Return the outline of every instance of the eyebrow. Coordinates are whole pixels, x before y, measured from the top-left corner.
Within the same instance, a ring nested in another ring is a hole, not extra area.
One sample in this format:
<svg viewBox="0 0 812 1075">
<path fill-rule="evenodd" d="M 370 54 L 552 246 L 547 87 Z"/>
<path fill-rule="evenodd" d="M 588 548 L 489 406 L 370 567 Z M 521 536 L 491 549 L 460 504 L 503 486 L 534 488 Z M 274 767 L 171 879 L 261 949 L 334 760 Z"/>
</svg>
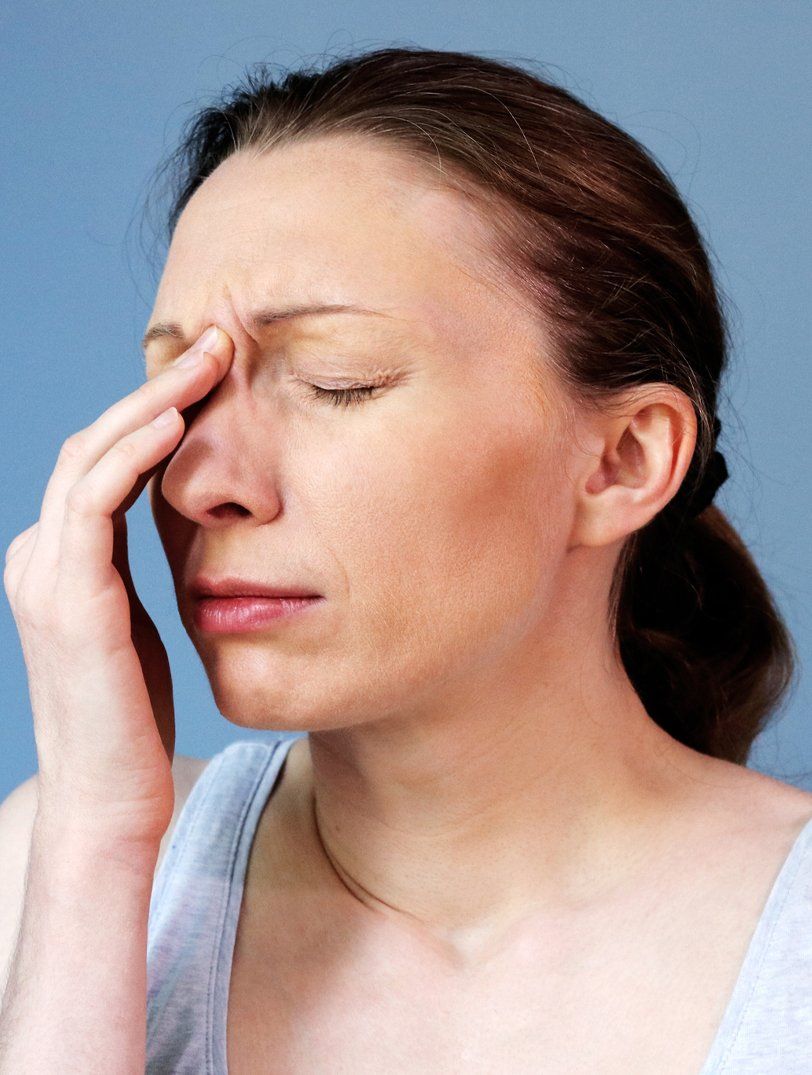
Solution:
<svg viewBox="0 0 812 1075">
<path fill-rule="evenodd" d="M 306 316 L 347 313 L 387 317 L 392 316 L 381 311 L 351 304 L 321 303 L 317 304 L 295 304 L 279 307 L 270 307 L 253 312 L 248 318 L 249 324 L 256 329 Z M 157 323 L 150 327 L 142 339 L 141 346 L 145 350 L 150 342 L 159 338 L 170 337 L 181 341 L 184 346 L 191 346 L 192 341 L 187 341 L 179 324 L 168 321 Z"/>
</svg>

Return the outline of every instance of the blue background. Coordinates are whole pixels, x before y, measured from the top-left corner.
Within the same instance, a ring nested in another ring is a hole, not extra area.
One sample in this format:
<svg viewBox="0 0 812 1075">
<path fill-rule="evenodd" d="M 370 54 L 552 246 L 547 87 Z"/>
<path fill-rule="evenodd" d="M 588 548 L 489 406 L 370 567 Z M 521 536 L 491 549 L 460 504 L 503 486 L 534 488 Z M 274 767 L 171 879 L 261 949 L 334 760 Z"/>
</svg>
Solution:
<svg viewBox="0 0 812 1075">
<path fill-rule="evenodd" d="M 802 666 L 797 688 L 782 715 L 758 739 L 749 766 L 812 790 L 812 721 L 809 680 L 812 499 L 809 486 L 810 420 L 809 126 L 811 5 L 805 0 L 634 2 L 630 0 L 564 0 L 478 5 L 448 2 L 304 4 L 246 2 L 20 2 L 6 2 L 0 15 L 2 201 L 2 528 L 3 547 L 38 518 L 42 495 L 62 442 L 144 379 L 139 342 L 150 313 L 157 280 L 149 261 L 150 234 L 141 230 L 139 214 L 153 168 L 174 145 L 184 119 L 259 60 L 286 68 L 355 49 L 394 45 L 460 49 L 507 60 L 542 62 L 552 77 L 646 144 L 676 181 L 709 244 L 722 288 L 732 301 L 734 350 L 719 409 L 724 427 L 720 443 L 732 475 L 718 498 L 750 546 L 795 637 Z M 169 572 L 143 496 L 128 515 L 134 580 L 167 645 L 176 688 L 177 752 L 207 758 L 235 739 L 275 737 L 232 725 L 217 712 L 201 663 L 178 619 Z M 0 798 L 37 769 L 25 663 L 6 598 L 0 604 L 3 714 L 0 747 Z"/>
</svg>

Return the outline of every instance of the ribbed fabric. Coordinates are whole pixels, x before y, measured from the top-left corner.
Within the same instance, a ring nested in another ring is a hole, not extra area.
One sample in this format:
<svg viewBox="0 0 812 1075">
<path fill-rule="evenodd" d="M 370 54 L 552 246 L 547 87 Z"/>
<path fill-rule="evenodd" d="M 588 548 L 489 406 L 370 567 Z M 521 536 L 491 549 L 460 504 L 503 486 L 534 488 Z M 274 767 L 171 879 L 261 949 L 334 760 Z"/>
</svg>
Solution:
<svg viewBox="0 0 812 1075">
<path fill-rule="evenodd" d="M 147 1075 L 227 1075 L 226 1037 L 227 1005 L 233 953 L 249 854 L 261 811 L 274 789 L 284 761 L 296 737 L 274 742 L 235 742 L 213 757 L 196 781 L 179 815 L 169 848 L 155 878 L 149 910 L 147 961 Z"/>
<path fill-rule="evenodd" d="M 171 844 L 155 879 L 149 913 L 146 1075 L 227 1075 L 226 1028 L 231 966 L 248 859 L 259 817 L 275 785 L 295 737 L 271 743 L 236 741 L 212 759 L 195 784 L 179 816 Z M 812 1075 L 812 818 L 796 838 L 776 878 L 752 936 L 732 994 L 702 1071 L 685 1075 Z M 539 1071 L 544 1070 L 544 1058 L 539 1056 Z"/>
</svg>

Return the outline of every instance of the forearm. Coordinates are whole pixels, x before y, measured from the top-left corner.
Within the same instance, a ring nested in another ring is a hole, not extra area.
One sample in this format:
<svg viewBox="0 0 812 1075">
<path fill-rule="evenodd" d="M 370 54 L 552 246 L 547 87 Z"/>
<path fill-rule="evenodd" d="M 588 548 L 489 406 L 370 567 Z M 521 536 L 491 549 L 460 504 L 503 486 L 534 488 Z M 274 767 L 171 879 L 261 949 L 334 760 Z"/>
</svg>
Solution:
<svg viewBox="0 0 812 1075">
<path fill-rule="evenodd" d="M 143 1075 L 146 1055 L 146 959 L 149 904 L 159 845 L 129 844 L 98 839 L 38 816 L 32 836 L 27 886 L 17 948 L 11 965 L 0 1014 L 0 1075 L 18 1075 L 22 1072 Z"/>
</svg>

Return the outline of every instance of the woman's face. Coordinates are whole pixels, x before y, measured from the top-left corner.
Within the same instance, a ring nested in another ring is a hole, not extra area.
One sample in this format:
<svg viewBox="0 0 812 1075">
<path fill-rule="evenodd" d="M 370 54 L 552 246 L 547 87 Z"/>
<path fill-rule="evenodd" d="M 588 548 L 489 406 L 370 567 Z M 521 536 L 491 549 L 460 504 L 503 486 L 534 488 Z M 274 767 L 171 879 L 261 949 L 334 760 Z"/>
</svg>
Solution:
<svg viewBox="0 0 812 1075">
<path fill-rule="evenodd" d="M 451 690 L 483 690 L 542 631 L 568 528 L 560 399 L 537 384 L 546 344 L 526 309 L 486 276 L 477 245 L 486 241 L 481 223 L 461 197 L 434 189 L 430 177 L 384 147 L 358 139 L 327 138 L 277 149 L 257 158 L 243 151 L 227 159 L 195 192 L 176 227 L 150 322 L 176 322 L 186 339 L 156 338 L 147 348 L 147 376 L 155 376 L 213 322 L 234 340 L 234 361 L 209 395 L 187 412 L 187 431 L 178 448 L 149 483 L 153 512 L 174 579 L 181 618 L 205 666 L 219 710 L 236 724 L 260 728 L 313 730 L 434 712 Z M 188 585 L 198 573 L 300 585 L 326 598 L 301 614 L 248 633 L 214 634 L 196 628 Z M 377 312 L 309 315 L 263 324 L 251 318 L 257 311 L 309 303 L 343 303 Z M 380 382 L 369 398 L 344 406 L 312 394 L 311 384 L 330 389 Z"/>
</svg>

